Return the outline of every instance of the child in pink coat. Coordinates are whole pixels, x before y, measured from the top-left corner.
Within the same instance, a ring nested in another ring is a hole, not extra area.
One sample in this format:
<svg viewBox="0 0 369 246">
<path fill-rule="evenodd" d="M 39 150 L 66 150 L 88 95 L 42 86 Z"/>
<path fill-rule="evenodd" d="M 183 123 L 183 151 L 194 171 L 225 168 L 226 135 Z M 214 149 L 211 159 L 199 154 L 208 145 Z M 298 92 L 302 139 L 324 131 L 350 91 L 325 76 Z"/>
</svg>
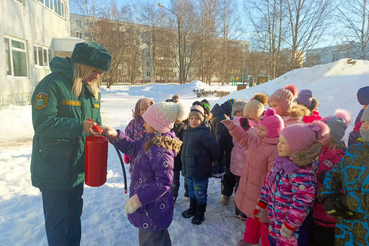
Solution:
<svg viewBox="0 0 369 246">
<path fill-rule="evenodd" d="M 330 132 L 322 142 L 323 146 L 323 150 L 314 168 L 317 180 L 317 194 L 321 187 L 326 173 L 340 163 L 345 154 L 346 146 L 342 139 L 344 137 L 347 126 L 351 118 L 349 114 L 346 110 L 340 109 L 336 111 L 334 116 L 329 116 L 321 120 L 330 127 Z M 313 209 L 313 216 L 312 231 L 310 239 L 311 245 L 322 246 L 334 246 L 335 236 L 336 218 L 333 216 L 328 214 L 324 208 L 323 204 L 317 199 L 315 199 L 315 203 Z"/>
<path fill-rule="evenodd" d="M 133 141 L 141 139 L 145 132 L 144 123 L 142 116 L 150 106 L 154 104 L 154 100 L 147 98 L 142 98 L 137 101 L 137 102 L 135 106 L 134 115 L 133 113 L 133 118 L 129 123 L 125 129 L 125 134 L 130 137 L 129 138 L 133 140 Z M 124 160 L 126 164 L 130 164 L 129 169 L 129 170 L 131 177 L 134 169 L 134 166 L 136 162 L 136 160 L 127 155 L 124 155 Z"/>
<path fill-rule="evenodd" d="M 278 151 L 278 156 L 274 163 L 272 170 L 262 188 L 259 202 L 256 207 L 254 213 L 256 220 L 261 219 L 267 210 L 270 225 L 269 228 L 269 244 L 272 246 L 293 246 L 302 245 L 308 242 L 308 237 L 307 233 L 302 233 L 304 220 L 309 214 L 313 207 L 316 189 L 316 178 L 312 166 L 322 152 L 322 145 L 319 141 L 327 134 L 329 130 L 327 125 L 320 121 L 307 124 L 295 124 L 285 128 L 281 132 L 279 136 Z M 299 238 L 300 234 L 307 238 Z"/>
<path fill-rule="evenodd" d="M 253 218 L 253 213 L 259 199 L 261 188 L 265 181 L 273 165 L 274 160 L 277 158 L 278 154 L 277 144 L 280 131 L 284 128 L 284 124 L 282 118 L 275 114 L 275 109 L 269 108 L 263 117 L 259 120 L 258 131 L 258 135 L 252 134 L 253 130 L 247 130 L 248 124 L 244 124 L 246 117 L 242 121 L 243 127 L 247 126 L 244 130 L 239 126 L 229 121 L 224 121 L 225 125 L 234 139 L 248 151 L 248 155 L 247 162 L 242 171 L 239 187 L 236 193 L 235 201 L 237 206 L 247 215 L 246 226 L 243 239 L 238 242 L 237 246 L 246 246 L 259 243 L 261 237 L 262 246 L 268 246 L 268 218 L 266 214 L 258 221 Z"/>
<path fill-rule="evenodd" d="M 295 103 L 295 100 L 298 95 L 298 91 L 295 85 L 287 85 L 284 89 L 280 89 L 276 90 L 273 94 L 268 97 L 268 103 L 269 107 L 274 108 L 276 112 L 276 114 L 280 115 L 283 119 L 286 127 L 298 123 L 302 123 L 302 117 L 310 115 L 310 111 L 304 106 Z"/>
</svg>

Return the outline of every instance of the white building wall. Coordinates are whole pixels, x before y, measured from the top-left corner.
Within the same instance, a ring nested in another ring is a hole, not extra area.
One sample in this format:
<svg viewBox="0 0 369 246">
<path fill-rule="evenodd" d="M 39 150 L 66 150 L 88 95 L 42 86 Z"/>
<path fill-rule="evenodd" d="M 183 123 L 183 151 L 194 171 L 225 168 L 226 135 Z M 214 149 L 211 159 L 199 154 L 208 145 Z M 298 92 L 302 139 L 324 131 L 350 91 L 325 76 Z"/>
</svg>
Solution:
<svg viewBox="0 0 369 246">
<path fill-rule="evenodd" d="M 23 0 L 23 4 L 15 0 L 0 0 L 0 7 L 1 12 L 0 17 L 0 107 L 11 104 L 17 104 L 21 105 L 29 103 L 33 91 L 37 83 L 45 76 L 51 72 L 48 66 L 36 66 L 34 60 L 34 45 L 40 46 L 46 49 L 53 49 L 52 44 L 53 38 L 59 38 L 70 37 L 69 6 L 69 0 L 63 0 L 64 4 L 64 18 L 60 16 L 46 6 L 35 0 Z M 21 78 L 7 75 L 5 44 L 4 38 L 14 38 L 22 40 L 26 43 L 27 64 L 28 76 Z"/>
</svg>

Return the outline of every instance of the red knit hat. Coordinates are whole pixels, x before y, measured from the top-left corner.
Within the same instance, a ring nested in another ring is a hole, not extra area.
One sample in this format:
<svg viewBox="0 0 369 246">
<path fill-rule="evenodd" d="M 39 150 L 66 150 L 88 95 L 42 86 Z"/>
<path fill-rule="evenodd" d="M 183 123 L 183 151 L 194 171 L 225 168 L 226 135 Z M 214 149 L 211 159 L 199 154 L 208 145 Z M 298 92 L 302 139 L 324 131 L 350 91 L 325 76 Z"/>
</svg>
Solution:
<svg viewBox="0 0 369 246">
<path fill-rule="evenodd" d="M 279 134 L 284 127 L 284 123 L 282 118 L 278 115 L 276 113 L 274 109 L 272 108 L 268 108 L 266 111 L 264 116 L 259 120 L 258 124 L 264 126 L 266 129 L 268 134 L 268 138 L 276 138 L 280 135 Z"/>
<path fill-rule="evenodd" d="M 284 136 L 288 142 L 290 147 L 290 155 L 296 152 L 308 149 L 314 142 L 319 141 L 329 132 L 329 128 L 326 124 L 321 121 L 317 121 L 307 124 L 295 124 L 287 127 L 282 130 L 280 134 Z"/>
<path fill-rule="evenodd" d="M 292 107 L 296 97 L 297 97 L 298 93 L 297 87 L 294 85 L 288 85 L 283 89 L 279 89 L 274 92 L 268 99 L 268 103 L 272 102 L 272 101 L 277 103 L 280 107 L 283 113 L 283 115 L 287 115 L 288 114 Z"/>
</svg>

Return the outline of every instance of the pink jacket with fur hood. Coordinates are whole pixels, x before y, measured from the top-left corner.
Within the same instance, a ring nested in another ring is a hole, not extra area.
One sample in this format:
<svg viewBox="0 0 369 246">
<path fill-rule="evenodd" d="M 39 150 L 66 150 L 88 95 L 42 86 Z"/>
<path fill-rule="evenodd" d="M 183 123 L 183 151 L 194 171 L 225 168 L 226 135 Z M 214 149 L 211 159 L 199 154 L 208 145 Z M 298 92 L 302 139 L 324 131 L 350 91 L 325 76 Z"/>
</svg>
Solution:
<svg viewBox="0 0 369 246">
<path fill-rule="evenodd" d="M 278 138 L 268 138 L 266 137 L 262 138 L 258 135 L 257 135 L 253 129 L 249 129 L 248 131 L 244 131 L 241 127 L 236 125 L 233 129 L 229 131 L 234 140 L 248 150 L 246 163 L 243 167 L 238 189 L 237 190 L 235 200 L 237 207 L 250 218 L 254 217 L 253 213 L 258 201 L 262 187 L 273 165 L 274 160 L 277 158 L 278 154 L 277 146 L 278 142 Z M 266 212 L 260 221 L 264 223 L 268 223 L 268 217 Z"/>
</svg>

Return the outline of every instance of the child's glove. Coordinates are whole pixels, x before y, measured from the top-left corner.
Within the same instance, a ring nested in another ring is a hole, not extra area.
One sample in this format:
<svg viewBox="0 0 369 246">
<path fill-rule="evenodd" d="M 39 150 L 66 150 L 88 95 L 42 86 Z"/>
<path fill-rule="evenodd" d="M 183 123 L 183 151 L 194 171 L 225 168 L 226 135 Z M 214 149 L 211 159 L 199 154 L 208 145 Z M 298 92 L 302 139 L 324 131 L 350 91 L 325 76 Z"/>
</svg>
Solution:
<svg viewBox="0 0 369 246">
<path fill-rule="evenodd" d="M 226 120 L 222 120 L 221 123 L 225 125 L 224 126 L 229 130 L 232 130 L 234 128 L 234 124 L 233 121 L 232 121 L 228 119 L 224 119 Z"/>
<path fill-rule="evenodd" d="M 124 161 L 127 165 L 128 164 L 131 162 L 129 161 L 133 159 L 129 156 L 125 154 L 124 155 Z"/>
<path fill-rule="evenodd" d="M 282 225 L 281 229 L 280 230 L 280 235 L 286 238 L 290 238 L 292 235 L 294 231 L 294 229 L 289 226 L 285 221 Z"/>
<path fill-rule="evenodd" d="M 136 193 L 135 195 L 130 198 L 126 203 L 125 205 L 125 209 L 127 214 L 131 214 L 135 212 L 138 208 L 142 206 L 141 202 L 140 202 L 138 197 Z"/>
<path fill-rule="evenodd" d="M 250 128 L 250 123 L 248 119 L 249 118 L 243 117 L 241 118 L 240 119 L 240 124 L 242 128 L 246 131 Z"/>
<path fill-rule="evenodd" d="M 267 206 L 267 204 L 261 201 L 259 201 L 253 213 L 254 214 L 254 218 L 256 221 L 260 221 L 260 220 L 264 214 L 266 210 Z"/>
<path fill-rule="evenodd" d="M 328 214 L 337 217 L 342 217 L 346 218 L 348 216 L 352 215 L 352 212 L 348 211 L 346 203 L 345 195 L 340 193 L 341 194 L 328 195 L 321 198 L 324 208 Z"/>
<path fill-rule="evenodd" d="M 100 128 L 102 129 L 104 134 L 107 135 L 113 140 L 117 137 L 118 133 L 117 132 L 114 128 L 108 126 L 102 125 Z"/>
</svg>

